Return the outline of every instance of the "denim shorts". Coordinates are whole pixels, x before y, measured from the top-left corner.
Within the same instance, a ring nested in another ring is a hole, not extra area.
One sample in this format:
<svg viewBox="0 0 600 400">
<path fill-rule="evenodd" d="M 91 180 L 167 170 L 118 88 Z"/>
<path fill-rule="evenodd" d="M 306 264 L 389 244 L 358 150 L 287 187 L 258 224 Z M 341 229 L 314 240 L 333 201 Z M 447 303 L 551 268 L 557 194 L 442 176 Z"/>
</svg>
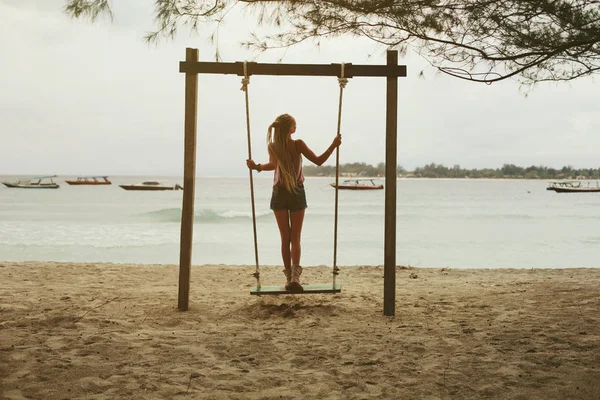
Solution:
<svg viewBox="0 0 600 400">
<path fill-rule="evenodd" d="M 274 186 L 273 189 L 270 205 L 270 209 L 276 211 L 280 210 L 299 211 L 306 209 L 307 207 L 306 197 L 304 187 L 297 187 L 295 192 L 290 192 L 281 186 Z"/>
</svg>

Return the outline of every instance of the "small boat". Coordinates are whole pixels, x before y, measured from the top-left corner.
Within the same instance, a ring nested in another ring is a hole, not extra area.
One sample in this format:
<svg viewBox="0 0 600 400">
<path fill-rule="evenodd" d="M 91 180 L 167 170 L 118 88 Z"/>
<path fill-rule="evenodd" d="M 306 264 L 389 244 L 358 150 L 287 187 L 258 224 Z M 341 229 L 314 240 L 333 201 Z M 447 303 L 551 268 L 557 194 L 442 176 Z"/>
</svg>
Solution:
<svg viewBox="0 0 600 400">
<path fill-rule="evenodd" d="M 111 185 L 112 183 L 107 176 L 81 176 L 74 180 L 66 180 L 64 181 L 70 185 Z"/>
<path fill-rule="evenodd" d="M 33 177 L 24 179 L 20 179 L 14 182 L 2 182 L 6 187 L 11 188 L 34 189 L 56 189 L 60 187 L 59 185 L 55 183 L 53 179 L 57 176 L 57 175 L 49 176 Z"/>
<path fill-rule="evenodd" d="M 549 183 L 547 190 L 551 190 L 560 193 L 579 193 L 600 192 L 600 182 L 596 181 L 596 186 L 591 186 L 589 180 L 586 186 L 582 185 L 582 181 L 554 181 Z"/>
<path fill-rule="evenodd" d="M 178 184 L 172 185 L 165 185 L 158 181 L 147 181 L 136 184 L 128 185 L 120 185 L 118 186 L 126 190 L 149 191 L 157 191 L 178 190 L 183 190 L 183 187 Z"/>
<path fill-rule="evenodd" d="M 361 179 L 347 179 L 342 181 L 338 186 L 338 190 L 379 190 L 385 187 L 381 184 L 377 184 L 374 179 L 369 179 L 363 178 Z M 335 188 L 336 184 L 334 183 L 329 184 Z"/>
</svg>

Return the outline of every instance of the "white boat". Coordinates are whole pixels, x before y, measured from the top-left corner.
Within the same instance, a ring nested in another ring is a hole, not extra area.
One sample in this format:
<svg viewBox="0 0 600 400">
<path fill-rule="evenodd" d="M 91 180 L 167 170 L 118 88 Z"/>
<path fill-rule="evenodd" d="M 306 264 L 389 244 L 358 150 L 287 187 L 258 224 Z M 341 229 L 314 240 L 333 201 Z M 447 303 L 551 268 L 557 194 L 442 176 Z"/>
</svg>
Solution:
<svg viewBox="0 0 600 400">
<path fill-rule="evenodd" d="M 345 179 L 338 185 L 338 189 L 343 190 L 380 190 L 385 187 L 381 184 L 376 183 L 374 179 L 366 178 L 355 178 L 353 179 Z M 335 183 L 331 183 L 329 186 L 336 187 Z"/>
<path fill-rule="evenodd" d="M 582 181 L 576 180 L 574 181 L 553 181 L 549 183 L 547 190 L 551 190 L 560 193 L 581 193 L 600 192 L 600 182 L 596 180 L 595 186 L 590 184 L 589 180 L 586 185 L 582 185 Z"/>
<path fill-rule="evenodd" d="M 145 181 L 137 184 L 127 185 L 118 185 L 125 190 L 150 191 L 157 191 L 178 190 L 183 190 L 183 187 L 178 184 L 172 185 L 164 184 L 158 181 Z"/>
<path fill-rule="evenodd" d="M 34 189 L 56 189 L 60 187 L 59 185 L 55 183 L 53 179 L 56 175 L 48 176 L 35 177 L 20 179 L 16 181 L 12 182 L 2 182 L 6 187 L 11 188 Z"/>
</svg>

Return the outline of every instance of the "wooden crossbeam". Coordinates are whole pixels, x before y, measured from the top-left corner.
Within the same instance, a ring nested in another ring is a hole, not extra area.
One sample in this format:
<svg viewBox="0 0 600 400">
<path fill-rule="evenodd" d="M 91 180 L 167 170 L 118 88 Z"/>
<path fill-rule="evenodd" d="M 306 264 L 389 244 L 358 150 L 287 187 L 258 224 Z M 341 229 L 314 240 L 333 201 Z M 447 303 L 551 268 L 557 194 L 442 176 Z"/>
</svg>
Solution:
<svg viewBox="0 0 600 400">
<path fill-rule="evenodd" d="M 247 62 L 247 71 L 248 75 L 311 76 L 335 76 L 340 77 L 341 71 L 341 64 L 279 64 Z M 356 65 L 350 64 L 344 64 L 344 77 L 348 78 L 359 77 L 407 77 L 406 65 Z M 232 74 L 244 76 L 244 62 L 229 63 L 213 62 L 196 62 L 182 61 L 180 64 L 180 73 L 186 73 L 209 74 Z"/>
</svg>

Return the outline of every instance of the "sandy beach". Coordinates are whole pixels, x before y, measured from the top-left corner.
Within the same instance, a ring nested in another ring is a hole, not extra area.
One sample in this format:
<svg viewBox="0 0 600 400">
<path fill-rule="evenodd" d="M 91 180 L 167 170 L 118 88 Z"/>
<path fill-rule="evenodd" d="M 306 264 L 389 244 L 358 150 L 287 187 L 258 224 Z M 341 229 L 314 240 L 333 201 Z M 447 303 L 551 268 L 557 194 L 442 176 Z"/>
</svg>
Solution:
<svg viewBox="0 0 600 400">
<path fill-rule="evenodd" d="M 372 266 L 343 268 L 338 281 L 344 286 L 340 295 L 322 295 L 257 297 L 249 295 L 254 267 L 215 265 L 193 266 L 189 312 L 177 311 L 178 265 L 146 265 L 0 262 L 0 399 L 481 399 L 600 399 L 600 269 L 460 270 L 398 268 L 396 317 L 383 317 L 383 268 Z M 303 276 L 305 283 L 329 283 L 330 268 L 308 267 Z M 261 267 L 263 284 L 280 283 L 282 275 L 279 267 Z"/>
</svg>

